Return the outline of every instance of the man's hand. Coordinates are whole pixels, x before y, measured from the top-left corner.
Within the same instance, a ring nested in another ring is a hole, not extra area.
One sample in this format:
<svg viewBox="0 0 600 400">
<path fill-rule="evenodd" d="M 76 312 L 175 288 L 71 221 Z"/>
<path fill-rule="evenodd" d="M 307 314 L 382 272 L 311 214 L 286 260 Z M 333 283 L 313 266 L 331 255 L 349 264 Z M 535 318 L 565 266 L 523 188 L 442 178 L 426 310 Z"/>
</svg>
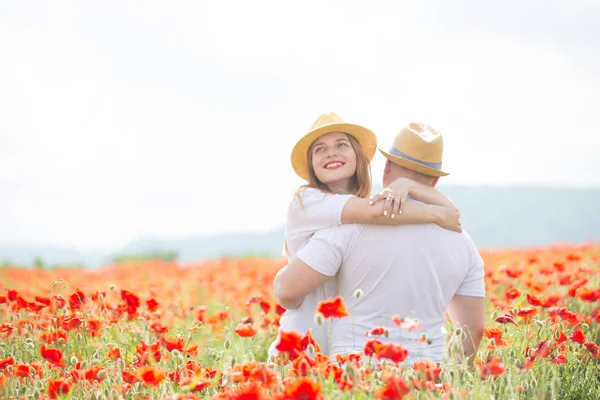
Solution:
<svg viewBox="0 0 600 400">
<path fill-rule="evenodd" d="M 293 257 L 290 261 L 288 265 L 281 269 L 277 274 L 274 281 L 274 294 L 281 306 L 287 309 L 292 310 L 298 308 L 302 303 L 305 296 L 331 277 L 320 273 L 309 266 L 297 257 Z"/>
</svg>

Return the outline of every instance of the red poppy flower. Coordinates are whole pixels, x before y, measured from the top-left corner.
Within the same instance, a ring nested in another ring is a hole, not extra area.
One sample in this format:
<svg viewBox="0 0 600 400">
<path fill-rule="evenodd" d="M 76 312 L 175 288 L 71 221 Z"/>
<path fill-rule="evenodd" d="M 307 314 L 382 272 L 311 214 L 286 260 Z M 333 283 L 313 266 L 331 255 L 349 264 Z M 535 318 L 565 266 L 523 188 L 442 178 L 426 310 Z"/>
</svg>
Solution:
<svg viewBox="0 0 600 400">
<path fill-rule="evenodd" d="M 492 356 L 484 363 L 480 363 L 481 373 L 481 377 L 492 376 L 496 376 L 502 374 L 506 369 L 506 367 L 502 360 L 499 356 Z"/>
<path fill-rule="evenodd" d="M 349 315 L 349 314 L 342 297 L 338 295 L 337 297 L 322 301 L 318 305 L 316 311 L 321 314 L 326 318 L 342 318 Z"/>
<path fill-rule="evenodd" d="M 560 354 L 548 360 L 548 361 L 557 365 L 564 364 L 567 362 L 567 359 L 565 355 L 564 354 Z"/>
<path fill-rule="evenodd" d="M 494 342 L 496 346 L 502 346 L 506 345 L 506 344 L 503 339 L 503 332 L 501 328 L 495 327 L 486 327 L 484 331 L 485 336 L 490 339 L 494 339 Z"/>
<path fill-rule="evenodd" d="M 366 335 L 367 337 L 374 336 L 381 336 L 385 334 L 387 330 L 387 328 L 383 327 L 376 327 L 367 332 Z"/>
<path fill-rule="evenodd" d="M 542 301 L 538 298 L 530 294 L 527 294 L 526 297 L 527 297 L 527 301 L 533 306 L 543 306 L 543 305 Z"/>
<path fill-rule="evenodd" d="M 13 374 L 18 377 L 31 377 L 31 368 L 29 365 L 23 364 L 14 364 L 13 369 Z"/>
<path fill-rule="evenodd" d="M 404 318 L 400 318 L 397 314 L 392 317 L 392 320 L 396 325 L 402 329 L 409 331 L 421 329 L 423 327 L 422 324 L 415 319 L 408 317 Z"/>
<path fill-rule="evenodd" d="M 117 360 L 120 358 L 121 358 L 121 353 L 119 348 L 114 348 L 110 347 L 107 353 L 107 357 L 116 361 Z"/>
<path fill-rule="evenodd" d="M 8 357 L 10 358 L 0 359 L 0 369 L 4 369 L 5 367 L 9 365 L 13 365 L 15 361 L 13 357 Z"/>
<path fill-rule="evenodd" d="M 159 303 L 153 298 L 152 298 L 146 301 L 146 303 L 147 307 L 150 312 L 154 312 L 158 309 Z"/>
<path fill-rule="evenodd" d="M 375 397 L 377 399 L 403 399 L 410 390 L 410 386 L 404 381 L 400 375 L 391 373 L 383 377 L 383 381 L 387 384 L 383 387 L 376 390 Z"/>
<path fill-rule="evenodd" d="M 48 386 L 48 395 L 50 399 L 57 399 L 63 396 L 68 395 L 72 387 L 72 383 L 68 381 L 64 380 L 60 380 L 50 379 Z"/>
<path fill-rule="evenodd" d="M 52 364 L 59 367 L 66 367 L 66 361 L 64 360 L 62 351 L 60 349 L 46 348 L 42 342 L 41 346 L 40 351 L 43 358 Z"/>
<path fill-rule="evenodd" d="M 517 315 L 523 317 L 528 317 L 533 315 L 536 314 L 536 308 L 534 307 L 520 307 L 522 308 L 518 308 Z"/>
<path fill-rule="evenodd" d="M 134 374 L 128 371 L 123 371 L 122 374 L 122 378 L 124 382 L 131 384 L 133 384 L 140 381 L 136 374 Z"/>
<path fill-rule="evenodd" d="M 593 358 L 600 359 L 600 349 L 598 345 L 593 342 L 585 342 L 584 344 L 587 349 L 589 350 L 592 355 Z"/>
<path fill-rule="evenodd" d="M 239 336 L 244 337 L 251 337 L 257 334 L 257 329 L 253 324 L 249 323 L 240 323 L 235 327 L 235 331 Z"/>
<path fill-rule="evenodd" d="M 507 289 L 505 292 L 505 296 L 507 300 L 512 300 L 519 297 L 521 294 L 521 293 L 518 289 L 513 287 L 514 288 Z"/>
<path fill-rule="evenodd" d="M 137 308 L 135 309 L 139 308 L 141 303 L 139 297 L 133 293 L 126 290 L 121 290 L 121 298 L 124 300 L 128 307 Z"/>
<path fill-rule="evenodd" d="M 51 304 L 51 299 L 47 297 L 39 296 L 35 296 L 34 298 L 37 302 L 45 305 L 46 306 L 50 306 Z"/>
<path fill-rule="evenodd" d="M 95 381 L 102 382 L 104 379 L 104 375 L 99 373 L 104 372 L 104 367 L 103 367 L 99 365 L 93 365 L 82 371 L 83 378 L 87 380 L 88 382 L 92 383 Z"/>
<path fill-rule="evenodd" d="M 61 327 L 67 331 L 69 331 L 75 329 L 81 325 L 84 321 L 84 320 L 78 317 L 68 316 L 64 316 L 60 318 Z"/>
<path fill-rule="evenodd" d="M 440 376 L 443 369 L 430 361 L 425 361 L 423 362 L 415 362 L 413 366 L 415 371 L 424 371 L 428 380 L 437 380 Z"/>
<path fill-rule="evenodd" d="M 165 378 L 166 374 L 163 370 L 156 367 L 147 365 L 140 367 L 137 371 L 137 376 L 139 380 L 147 384 L 154 386 L 158 386 Z"/>
<path fill-rule="evenodd" d="M 169 351 L 170 352 L 174 350 L 179 350 L 177 351 L 183 352 L 184 347 L 185 343 L 183 338 L 167 338 L 164 344 L 168 352 Z"/>
<path fill-rule="evenodd" d="M 495 320 L 496 322 L 501 323 L 511 323 L 515 325 L 515 326 L 519 326 L 518 325 L 511 314 L 505 314 L 505 315 L 497 317 Z"/>
<path fill-rule="evenodd" d="M 292 400 L 313 400 L 322 399 L 321 391 L 322 385 L 318 382 L 309 377 L 299 377 L 299 378 L 285 382 L 285 398 Z"/>
<path fill-rule="evenodd" d="M 211 380 L 204 378 L 195 376 L 193 377 L 187 377 L 181 380 L 179 383 L 182 387 L 188 390 L 196 392 L 201 392 L 211 384 Z"/>
<path fill-rule="evenodd" d="M 8 289 L 8 293 L 7 293 L 9 302 L 10 301 L 16 301 L 18 293 L 16 290 L 14 290 Z"/>
<path fill-rule="evenodd" d="M 586 341 L 586 335 L 579 329 L 578 329 L 572 333 L 570 337 L 571 340 L 577 343 L 582 344 Z"/>
<path fill-rule="evenodd" d="M 74 293 L 69 296 L 69 303 L 70 307 L 72 310 L 76 310 L 81 309 L 81 307 L 85 300 L 85 295 L 81 290 L 77 289 Z"/>
</svg>

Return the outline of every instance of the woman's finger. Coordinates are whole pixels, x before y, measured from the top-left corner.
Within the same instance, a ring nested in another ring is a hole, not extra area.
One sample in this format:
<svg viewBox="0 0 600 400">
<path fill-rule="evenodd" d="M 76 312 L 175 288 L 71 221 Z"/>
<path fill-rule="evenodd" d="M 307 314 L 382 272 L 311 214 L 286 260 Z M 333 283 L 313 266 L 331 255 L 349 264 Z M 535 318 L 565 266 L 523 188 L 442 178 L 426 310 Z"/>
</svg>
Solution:
<svg viewBox="0 0 600 400">
<path fill-rule="evenodd" d="M 376 204 L 379 201 L 383 199 L 383 195 L 382 197 L 381 194 L 377 194 L 370 199 L 369 204 L 370 205 Z"/>
<path fill-rule="evenodd" d="M 393 195 L 389 194 L 388 195 L 384 204 L 384 206 L 383 215 L 386 216 L 392 211 L 392 204 L 394 199 Z"/>
<path fill-rule="evenodd" d="M 392 212 L 391 216 L 392 220 L 396 215 L 400 215 L 400 207 L 401 203 L 399 198 L 395 198 L 392 207 Z"/>
<path fill-rule="evenodd" d="M 406 204 L 407 200 L 408 194 L 406 194 L 402 196 L 400 204 L 399 215 L 403 213 L 405 204 Z"/>
</svg>

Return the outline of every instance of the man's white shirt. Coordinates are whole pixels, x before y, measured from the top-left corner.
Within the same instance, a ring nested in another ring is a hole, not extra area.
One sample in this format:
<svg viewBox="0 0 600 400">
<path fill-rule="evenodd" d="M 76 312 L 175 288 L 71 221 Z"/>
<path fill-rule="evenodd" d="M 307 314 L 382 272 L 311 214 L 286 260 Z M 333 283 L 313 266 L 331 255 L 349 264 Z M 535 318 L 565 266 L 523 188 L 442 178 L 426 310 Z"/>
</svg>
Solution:
<svg viewBox="0 0 600 400">
<path fill-rule="evenodd" d="M 389 338 L 378 338 L 383 342 L 396 342 L 409 350 L 409 363 L 425 359 L 441 363 L 445 345 L 445 311 L 454 295 L 485 297 L 484 274 L 484 264 L 473 241 L 466 232 L 460 233 L 446 230 L 434 224 L 395 226 L 347 224 L 319 230 L 310 239 L 307 245 L 295 255 L 306 264 L 326 276 L 337 276 L 337 293 L 343 297 L 350 313 L 349 317 L 333 321 L 330 348 L 331 356 L 362 351 L 366 342 L 372 338 L 366 337 L 366 332 L 378 326 L 387 327 L 390 333 Z M 394 315 L 416 319 L 423 325 L 423 329 L 410 332 L 399 328 L 391 321 Z M 353 295 L 358 288 L 363 294 L 357 298 Z M 424 332 L 428 340 L 424 342 L 419 340 Z"/>
</svg>

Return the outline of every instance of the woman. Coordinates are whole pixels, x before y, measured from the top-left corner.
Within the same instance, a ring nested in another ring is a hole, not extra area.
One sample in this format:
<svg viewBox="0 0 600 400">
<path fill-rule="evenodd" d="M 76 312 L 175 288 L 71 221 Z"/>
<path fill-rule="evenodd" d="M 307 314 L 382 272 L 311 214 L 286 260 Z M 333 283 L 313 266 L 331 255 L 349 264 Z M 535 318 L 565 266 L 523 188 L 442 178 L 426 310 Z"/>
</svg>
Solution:
<svg viewBox="0 0 600 400">
<path fill-rule="evenodd" d="M 407 224 L 434 222 L 448 229 L 460 231 L 459 214 L 453 204 L 435 188 L 404 179 L 397 180 L 384 190 L 384 196 L 376 196 L 387 201 L 369 202 L 371 190 L 370 164 L 376 149 L 376 136 L 369 130 L 360 126 L 343 122 L 335 113 L 321 115 L 313 125 L 310 132 L 297 143 L 292 152 L 292 164 L 296 173 L 308 182 L 295 194 L 288 211 L 285 249 L 288 257 L 292 257 L 304 246 L 315 231 L 344 223 Z M 306 296 L 298 308 L 287 310 L 280 319 L 280 329 L 287 331 L 294 330 L 304 334 L 310 328 L 315 339 L 326 354 L 328 347 L 326 327 L 314 324 L 314 312 L 319 302 L 337 294 L 336 279 L 331 279 Z M 425 203 L 397 201 L 409 195 Z M 278 339 L 269 348 L 269 356 L 277 353 L 275 347 Z"/>
</svg>

